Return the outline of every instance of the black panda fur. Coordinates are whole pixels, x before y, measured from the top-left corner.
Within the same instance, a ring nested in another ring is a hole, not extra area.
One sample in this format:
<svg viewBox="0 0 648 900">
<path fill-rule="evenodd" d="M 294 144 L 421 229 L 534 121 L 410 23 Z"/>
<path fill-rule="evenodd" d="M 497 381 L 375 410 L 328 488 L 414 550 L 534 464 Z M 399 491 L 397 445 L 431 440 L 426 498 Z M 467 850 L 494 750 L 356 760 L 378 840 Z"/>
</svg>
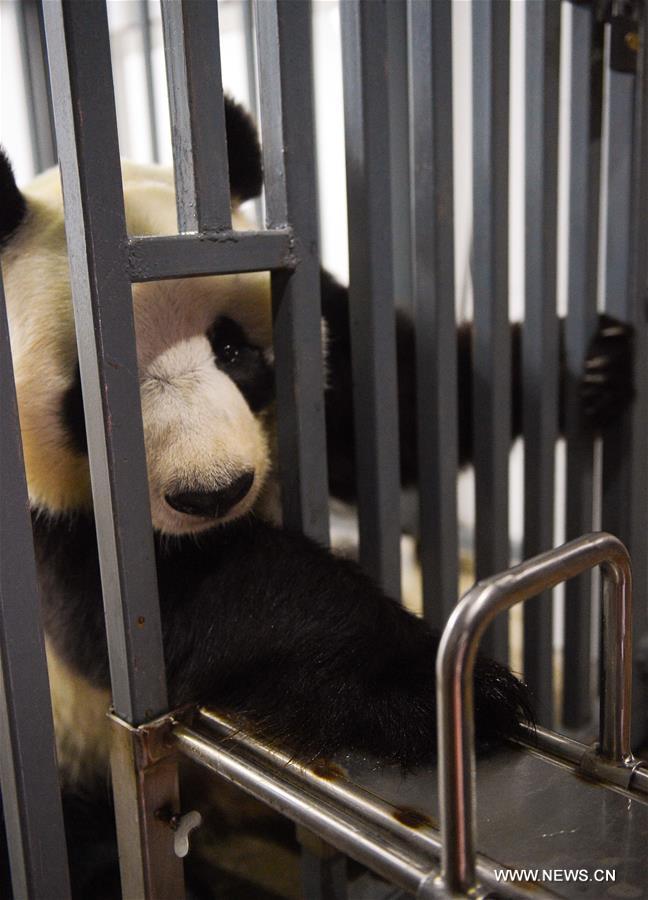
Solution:
<svg viewBox="0 0 648 900">
<path fill-rule="evenodd" d="M 156 538 L 156 554 L 170 701 L 173 706 L 189 702 L 213 703 L 239 717 L 247 727 L 306 759 L 354 748 L 410 768 L 435 758 L 434 662 L 439 636 L 388 598 L 351 562 L 336 558 L 306 538 L 248 515 L 223 527 L 187 537 Z M 109 686 L 104 624 L 93 520 L 87 511 L 51 514 L 41 508 L 33 510 L 33 525 L 46 632 L 59 657 L 81 678 L 100 690 Z M 351 405 L 347 291 L 322 272 L 322 302 L 329 335 L 327 414 L 332 494 L 348 499 L 354 498 L 352 409 Z M 76 897 L 94 896 L 98 884 L 107 898 L 118 890 L 114 836 L 106 786 L 94 783 L 86 787 L 78 782 L 64 785 L 64 805 Z M 529 699 L 523 686 L 506 669 L 491 661 L 479 660 L 476 673 L 477 728 L 482 746 L 514 732 L 520 719 L 531 717 Z M 261 186 L 260 154 L 254 126 L 241 109 L 228 101 L 226 107 L 232 193 L 242 200 L 257 195 Z M 415 481 L 414 352 L 412 324 L 399 316 L 398 346 L 403 482 Z M 26 216 L 26 207 L 4 155 L 0 161 L 1 212 L 0 239 L 9 244 Z M 238 374 L 242 393 L 260 414 L 271 400 L 271 364 L 256 353 Z M 59 414 L 74 453 L 85 454 L 85 433 L 78 369 L 61 401 Z M 469 330 L 459 331 L 461 412 L 468 423 L 470 385 Z M 470 456 L 469 424 L 461 426 L 463 461 Z M 611 389 L 627 399 L 627 378 L 624 374 Z M 238 336 L 243 347 L 258 350 L 243 334 Z"/>
</svg>

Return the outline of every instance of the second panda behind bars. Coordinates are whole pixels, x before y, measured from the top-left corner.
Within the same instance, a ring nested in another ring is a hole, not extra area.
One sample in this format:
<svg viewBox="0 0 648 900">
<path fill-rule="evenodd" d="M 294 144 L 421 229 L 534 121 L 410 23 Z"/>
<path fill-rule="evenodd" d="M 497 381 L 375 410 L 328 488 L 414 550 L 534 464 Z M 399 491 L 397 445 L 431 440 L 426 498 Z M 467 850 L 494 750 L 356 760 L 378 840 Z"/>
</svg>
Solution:
<svg viewBox="0 0 648 900">
<path fill-rule="evenodd" d="M 410 768 L 434 759 L 436 734 L 434 668 L 439 636 L 389 598 L 352 562 L 335 557 L 311 541 L 276 525 L 276 478 L 273 454 L 273 364 L 269 278 L 266 273 L 207 277 L 134 285 L 133 292 L 141 398 L 170 705 L 211 704 L 237 718 L 245 727 L 305 760 L 355 749 Z M 22 194 L 16 185 L 7 159 L 0 160 L 0 238 L 22 435 L 44 616 L 57 744 L 76 897 L 105 896 L 117 870 L 111 826 L 101 832 L 97 810 L 85 803 L 108 776 L 109 673 L 80 384 L 68 274 L 62 201 L 57 170 L 40 175 Z M 326 402 L 332 494 L 353 499 L 353 445 L 347 291 L 322 272 L 323 314 L 327 327 L 329 386 Z M 630 333 L 616 322 L 603 321 L 584 366 L 584 386 L 589 414 L 600 423 L 619 411 L 631 395 Z M 477 735 L 483 745 L 514 733 L 520 720 L 532 717 L 526 689 L 504 666 L 481 658 L 475 676 Z M 167 234 L 175 231 L 176 209 L 172 173 L 159 167 L 123 165 L 126 217 L 130 234 Z M 234 228 L 247 227 L 238 210 L 239 202 L 260 194 L 262 177 L 258 139 L 252 122 L 240 107 L 227 100 L 226 111 Z M 416 479 L 412 325 L 401 316 L 398 325 L 403 481 Z M 459 335 L 462 461 L 470 456 L 470 375 L 469 328 Z"/>
</svg>

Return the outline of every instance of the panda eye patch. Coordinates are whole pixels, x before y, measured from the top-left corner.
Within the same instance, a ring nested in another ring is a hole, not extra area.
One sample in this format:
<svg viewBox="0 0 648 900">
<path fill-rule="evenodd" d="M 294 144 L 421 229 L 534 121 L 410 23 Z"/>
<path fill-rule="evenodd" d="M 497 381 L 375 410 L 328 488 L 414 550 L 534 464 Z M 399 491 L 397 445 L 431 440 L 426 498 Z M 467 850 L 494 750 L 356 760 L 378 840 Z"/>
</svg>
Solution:
<svg viewBox="0 0 648 900">
<path fill-rule="evenodd" d="M 214 324 L 207 334 L 218 364 L 231 365 L 239 361 L 247 350 L 256 351 L 246 340 L 245 334 L 240 326 L 232 320 L 226 317 L 221 317 Z"/>
<path fill-rule="evenodd" d="M 274 379 L 273 372 L 262 350 L 248 341 L 244 331 L 238 323 L 227 317 L 219 317 L 207 333 L 214 356 L 216 366 L 230 377 L 246 399 L 252 411 L 257 412 L 266 407 L 272 400 L 274 392 Z"/>
</svg>

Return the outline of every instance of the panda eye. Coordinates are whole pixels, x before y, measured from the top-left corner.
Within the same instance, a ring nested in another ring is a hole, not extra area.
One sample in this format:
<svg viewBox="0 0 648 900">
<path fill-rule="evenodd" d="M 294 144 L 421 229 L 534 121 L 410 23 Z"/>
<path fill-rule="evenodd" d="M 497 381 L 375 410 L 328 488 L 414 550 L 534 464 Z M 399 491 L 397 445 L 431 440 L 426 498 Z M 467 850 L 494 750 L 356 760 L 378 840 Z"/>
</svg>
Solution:
<svg viewBox="0 0 648 900">
<path fill-rule="evenodd" d="M 207 335 L 217 362 L 224 366 L 231 366 L 240 362 L 242 355 L 249 346 L 244 333 L 240 326 L 229 318 L 220 318 L 212 326 Z"/>
<path fill-rule="evenodd" d="M 237 361 L 240 355 L 240 348 L 230 343 L 227 343 L 217 352 L 218 358 L 223 362 L 227 364 L 232 364 Z"/>
</svg>

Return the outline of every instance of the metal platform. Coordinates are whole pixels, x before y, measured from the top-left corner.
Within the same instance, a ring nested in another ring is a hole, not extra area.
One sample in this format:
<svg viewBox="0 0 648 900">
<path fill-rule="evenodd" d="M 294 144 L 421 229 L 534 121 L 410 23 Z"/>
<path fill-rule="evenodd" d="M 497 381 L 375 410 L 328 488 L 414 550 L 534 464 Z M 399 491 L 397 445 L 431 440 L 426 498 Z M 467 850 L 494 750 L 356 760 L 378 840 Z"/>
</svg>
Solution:
<svg viewBox="0 0 648 900">
<path fill-rule="evenodd" d="M 642 897 L 648 895 L 648 869 L 644 863 L 648 829 L 648 769 L 630 753 L 631 572 L 628 554 L 621 542 L 607 534 L 590 534 L 474 586 L 457 606 L 444 631 L 437 660 L 437 689 L 439 768 L 405 775 L 400 767 L 386 767 L 358 754 L 301 765 L 284 753 L 244 733 L 213 710 L 201 709 L 191 717 L 161 720 L 154 730 L 189 758 L 214 771 L 418 898 L 469 896 Z M 522 601 L 599 564 L 603 575 L 603 675 L 599 742 L 593 748 L 544 729 L 525 728 L 524 739 L 474 761 L 473 668 L 479 640 L 494 617 Z"/>
<path fill-rule="evenodd" d="M 648 895 L 648 871 L 645 860 L 648 831 L 648 797 L 635 787 L 632 791 L 595 782 L 578 773 L 577 766 L 558 759 L 544 750 L 512 745 L 477 759 L 477 816 L 478 877 L 481 883 L 500 897 L 540 896 L 641 898 Z M 202 709 L 193 727 L 179 725 L 174 729 L 181 751 L 339 846 L 343 838 L 346 851 L 407 891 L 420 896 L 445 896 L 440 883 L 440 850 L 438 770 L 403 774 L 399 767 L 384 767 L 367 757 L 349 754 L 330 762 L 318 760 L 307 768 L 236 730 L 225 718 L 212 711 Z M 498 873 L 509 869 L 538 871 L 535 877 L 530 873 L 526 884 L 498 881 Z M 539 739 L 551 734 L 540 730 Z M 640 781 L 647 775 L 639 768 Z"/>
</svg>

